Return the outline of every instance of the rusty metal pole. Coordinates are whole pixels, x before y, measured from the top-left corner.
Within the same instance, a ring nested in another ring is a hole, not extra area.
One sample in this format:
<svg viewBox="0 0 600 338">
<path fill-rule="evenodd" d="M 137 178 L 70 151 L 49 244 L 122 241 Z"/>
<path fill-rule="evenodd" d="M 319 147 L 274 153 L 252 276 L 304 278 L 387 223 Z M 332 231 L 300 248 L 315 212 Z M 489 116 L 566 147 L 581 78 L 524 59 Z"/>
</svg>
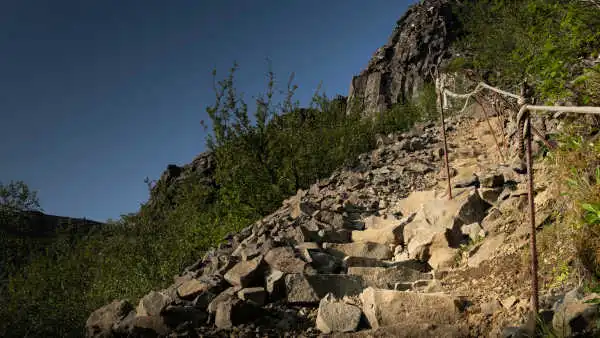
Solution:
<svg viewBox="0 0 600 338">
<path fill-rule="evenodd" d="M 528 187 L 529 214 L 531 229 L 530 239 L 531 255 L 531 270 L 532 276 L 531 282 L 532 294 L 532 299 L 531 310 L 534 316 L 538 316 L 539 307 L 538 292 L 538 261 L 536 241 L 536 231 L 534 193 L 532 150 L 531 116 L 527 113 L 527 121 L 526 125 L 527 133 L 526 137 L 527 149 L 527 159 Z"/>
<path fill-rule="evenodd" d="M 536 238 L 535 205 L 534 198 L 534 184 L 532 152 L 532 134 L 531 115 L 527 106 L 530 101 L 531 93 L 531 89 L 525 81 L 521 90 L 520 109 L 517 120 L 524 121 L 524 128 L 518 132 L 525 134 L 527 171 L 528 196 L 528 200 L 530 224 L 530 243 L 531 265 L 531 311 L 532 319 L 536 319 L 538 315 L 539 307 L 538 265 L 537 247 Z"/>
<path fill-rule="evenodd" d="M 446 171 L 448 190 L 448 197 L 450 201 L 453 198 L 452 193 L 451 180 L 449 164 L 448 155 L 448 150 L 446 133 L 444 113 L 444 109 L 441 94 L 443 88 L 440 87 L 438 91 L 438 98 L 440 109 L 440 113 L 442 133 L 443 138 L 444 152 L 444 159 Z"/>
</svg>

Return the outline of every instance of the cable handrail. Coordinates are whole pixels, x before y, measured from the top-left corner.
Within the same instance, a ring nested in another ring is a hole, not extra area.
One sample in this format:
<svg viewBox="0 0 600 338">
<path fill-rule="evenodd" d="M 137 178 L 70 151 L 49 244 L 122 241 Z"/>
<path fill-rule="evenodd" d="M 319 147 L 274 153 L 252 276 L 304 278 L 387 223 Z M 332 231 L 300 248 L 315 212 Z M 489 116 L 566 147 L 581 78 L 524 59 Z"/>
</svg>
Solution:
<svg viewBox="0 0 600 338">
<path fill-rule="evenodd" d="M 446 142 L 445 128 L 443 124 L 444 118 L 444 107 L 447 107 L 449 97 L 466 100 L 458 114 L 462 114 L 468 108 L 469 100 L 473 97 L 482 107 L 490 129 L 492 128 L 485 108 L 475 95 L 485 89 L 517 100 L 519 108 L 516 120 L 518 126 L 519 148 L 519 154 L 521 158 L 525 156 L 527 165 L 527 178 L 530 230 L 531 270 L 531 309 L 532 315 L 537 316 L 539 312 L 538 260 L 536 238 L 535 207 L 533 194 L 534 188 L 532 150 L 532 130 L 546 145 L 550 145 L 543 135 L 532 125 L 530 112 L 542 113 L 565 112 L 600 115 L 600 107 L 586 106 L 548 106 L 531 104 L 529 86 L 524 82 L 521 88 L 521 96 L 492 86 L 483 82 L 479 82 L 473 91 L 462 94 L 455 93 L 446 88 L 443 80 L 436 71 L 435 81 L 440 107 L 440 114 L 442 121 L 442 132 L 444 139 L 444 153 L 448 184 L 449 198 L 452 199 L 451 186 L 448 163 L 448 150 Z M 503 156 L 493 130 L 492 131 L 501 158 Z"/>
</svg>

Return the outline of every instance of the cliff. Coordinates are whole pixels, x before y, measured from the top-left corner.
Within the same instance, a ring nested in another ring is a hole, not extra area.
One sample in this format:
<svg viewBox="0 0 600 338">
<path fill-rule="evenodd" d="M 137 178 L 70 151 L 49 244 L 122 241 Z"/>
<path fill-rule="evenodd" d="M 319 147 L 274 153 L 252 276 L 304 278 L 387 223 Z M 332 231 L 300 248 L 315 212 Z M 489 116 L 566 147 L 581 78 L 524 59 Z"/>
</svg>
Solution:
<svg viewBox="0 0 600 338">
<path fill-rule="evenodd" d="M 412 6 L 407 11 L 397 22 L 396 26 L 386 44 L 378 49 L 367 65 L 366 69 L 362 70 L 359 75 L 352 78 L 349 94 L 349 102 L 355 99 L 364 101 L 366 114 L 384 110 L 399 102 L 403 102 L 416 96 L 419 90 L 427 82 L 432 82 L 431 72 L 446 59 L 450 56 L 449 47 L 459 34 L 459 26 L 453 14 L 449 0 L 427 0 Z"/>
</svg>

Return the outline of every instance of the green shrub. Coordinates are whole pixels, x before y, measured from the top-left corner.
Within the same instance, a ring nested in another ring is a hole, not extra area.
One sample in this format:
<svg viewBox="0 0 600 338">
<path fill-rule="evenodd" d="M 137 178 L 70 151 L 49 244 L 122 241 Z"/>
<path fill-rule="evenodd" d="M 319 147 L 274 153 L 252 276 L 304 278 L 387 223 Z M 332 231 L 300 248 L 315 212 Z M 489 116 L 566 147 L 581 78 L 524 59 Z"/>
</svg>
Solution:
<svg viewBox="0 0 600 338">
<path fill-rule="evenodd" d="M 464 31 L 462 37 L 454 46 L 460 53 L 460 58 L 451 63 L 451 67 L 470 68 L 475 69 L 490 82 L 513 92 L 518 92 L 518 84 L 524 79 L 528 79 L 535 87 L 540 98 L 544 101 L 554 102 L 571 96 L 573 92 L 565 85 L 579 73 L 578 62 L 581 57 L 586 57 L 600 50 L 600 10 L 594 7 L 585 6 L 581 1 L 570 0 L 483 0 L 454 6 Z"/>
<path fill-rule="evenodd" d="M 579 128 L 574 128 L 561 138 L 561 147 L 553 152 L 551 156 L 555 161 L 558 174 L 565 183 L 563 193 L 568 197 L 567 201 L 571 204 L 567 209 L 564 221 L 571 224 L 570 231 L 579 261 L 596 278 L 600 278 L 600 144 L 597 140 L 593 141 L 581 136 L 589 133 L 591 127 L 586 125 Z"/>
<path fill-rule="evenodd" d="M 585 69 L 582 75 L 581 75 L 574 80 L 574 86 L 577 91 L 578 95 L 578 103 L 582 105 L 595 106 L 600 106 L 600 65 L 596 65 L 595 67 Z"/>
</svg>

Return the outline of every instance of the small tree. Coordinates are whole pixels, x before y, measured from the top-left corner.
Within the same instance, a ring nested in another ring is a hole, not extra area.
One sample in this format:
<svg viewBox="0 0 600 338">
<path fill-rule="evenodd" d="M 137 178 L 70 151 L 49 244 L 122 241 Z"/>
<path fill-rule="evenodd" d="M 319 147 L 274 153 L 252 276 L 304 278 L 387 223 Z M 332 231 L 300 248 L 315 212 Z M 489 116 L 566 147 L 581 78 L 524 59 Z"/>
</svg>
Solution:
<svg viewBox="0 0 600 338">
<path fill-rule="evenodd" d="M 36 191 L 31 190 L 23 181 L 12 181 L 7 185 L 5 185 L 0 182 L 0 226 L 4 228 L 9 226 L 17 229 L 23 231 L 26 224 L 26 218 L 24 212 L 33 211 L 40 211 L 42 210 L 40 206 Z"/>
<path fill-rule="evenodd" d="M 32 191 L 23 181 L 11 181 L 8 185 L 4 185 L 0 181 L 0 211 L 9 210 L 26 211 L 41 210 L 36 191 Z"/>
</svg>

